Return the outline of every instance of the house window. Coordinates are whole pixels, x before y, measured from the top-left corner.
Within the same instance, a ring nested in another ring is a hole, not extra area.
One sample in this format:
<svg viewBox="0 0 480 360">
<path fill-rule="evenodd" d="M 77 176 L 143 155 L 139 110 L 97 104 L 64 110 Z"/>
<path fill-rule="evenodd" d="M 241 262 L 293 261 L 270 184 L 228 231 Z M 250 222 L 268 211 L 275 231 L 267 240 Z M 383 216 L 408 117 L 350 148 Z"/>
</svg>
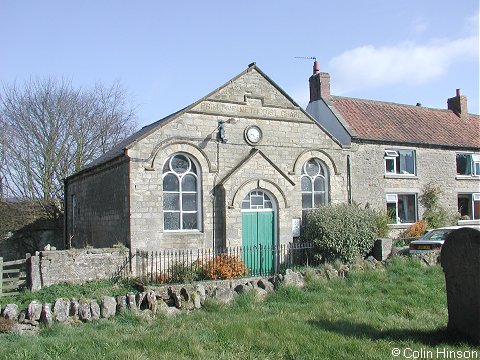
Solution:
<svg viewBox="0 0 480 360">
<path fill-rule="evenodd" d="M 415 150 L 385 150 L 384 158 L 385 160 L 385 174 L 415 175 Z"/>
<path fill-rule="evenodd" d="M 461 217 L 460 220 L 480 220 L 480 193 L 474 193 L 472 194 L 458 194 L 458 211 Z"/>
<path fill-rule="evenodd" d="M 457 175 L 463 175 L 480 176 L 480 155 L 478 154 L 458 153 L 456 156 L 456 163 Z"/>
<path fill-rule="evenodd" d="M 416 194 L 387 194 L 386 197 L 387 209 L 387 213 L 390 219 L 390 223 L 395 224 L 412 223 L 416 222 L 417 218 L 417 207 Z"/>
<path fill-rule="evenodd" d="M 313 158 L 305 163 L 302 169 L 301 182 L 302 204 L 302 210 L 304 214 L 311 209 L 317 208 L 328 203 L 328 172 L 326 167 L 319 159 Z"/>
<path fill-rule="evenodd" d="M 181 152 L 170 157 L 165 161 L 163 169 L 163 200 L 164 222 L 164 230 L 199 230 L 200 222 L 200 206 L 199 185 L 200 181 L 199 176 L 199 168 L 191 157 Z"/>
</svg>

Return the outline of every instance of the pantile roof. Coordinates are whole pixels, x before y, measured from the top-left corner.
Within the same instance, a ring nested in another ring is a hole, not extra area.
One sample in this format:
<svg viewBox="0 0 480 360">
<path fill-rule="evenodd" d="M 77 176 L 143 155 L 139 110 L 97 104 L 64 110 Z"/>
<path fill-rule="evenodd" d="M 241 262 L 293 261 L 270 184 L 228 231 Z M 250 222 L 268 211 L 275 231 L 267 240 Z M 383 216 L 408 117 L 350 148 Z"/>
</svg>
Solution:
<svg viewBox="0 0 480 360">
<path fill-rule="evenodd" d="M 435 109 L 419 106 L 405 105 L 393 103 L 344 97 L 332 96 L 331 104 L 343 118 L 350 128 L 353 139 L 357 139 L 373 141 L 388 142 L 468 148 L 480 148 L 480 116 L 471 114 L 462 118 L 450 110 Z"/>
</svg>

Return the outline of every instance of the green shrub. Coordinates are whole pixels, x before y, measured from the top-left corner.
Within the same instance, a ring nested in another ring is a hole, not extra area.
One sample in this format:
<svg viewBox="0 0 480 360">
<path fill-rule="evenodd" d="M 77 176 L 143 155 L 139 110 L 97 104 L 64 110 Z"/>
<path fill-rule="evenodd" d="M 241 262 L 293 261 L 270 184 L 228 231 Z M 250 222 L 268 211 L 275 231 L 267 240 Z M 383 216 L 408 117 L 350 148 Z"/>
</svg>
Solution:
<svg viewBox="0 0 480 360">
<path fill-rule="evenodd" d="M 440 204 L 440 198 L 443 193 L 440 184 L 430 183 L 425 186 L 422 194 L 419 198 L 420 202 L 425 209 L 423 215 L 423 220 L 425 220 L 428 228 L 436 228 L 455 224 L 455 215 L 449 214 Z"/>
<path fill-rule="evenodd" d="M 381 238 L 385 238 L 388 237 L 390 229 L 389 228 L 388 224 L 391 223 L 390 218 L 387 212 L 386 211 L 382 211 L 372 210 L 375 219 L 377 231 L 377 237 Z"/>
<path fill-rule="evenodd" d="M 332 262 L 337 259 L 345 263 L 351 263 L 356 256 L 363 256 L 367 254 L 372 247 L 377 234 L 377 228 L 374 211 L 366 209 L 362 209 L 355 205 L 346 205 L 342 204 L 322 207 L 308 213 L 304 222 L 302 230 L 302 237 L 304 241 L 313 242 L 315 245 L 315 257 L 323 262 L 327 261 Z"/>
<path fill-rule="evenodd" d="M 205 272 L 200 262 L 197 261 L 190 264 L 181 262 L 176 262 L 170 267 L 166 273 L 160 273 L 156 275 L 154 282 L 161 283 L 192 283 L 199 280 L 206 278 Z"/>
</svg>

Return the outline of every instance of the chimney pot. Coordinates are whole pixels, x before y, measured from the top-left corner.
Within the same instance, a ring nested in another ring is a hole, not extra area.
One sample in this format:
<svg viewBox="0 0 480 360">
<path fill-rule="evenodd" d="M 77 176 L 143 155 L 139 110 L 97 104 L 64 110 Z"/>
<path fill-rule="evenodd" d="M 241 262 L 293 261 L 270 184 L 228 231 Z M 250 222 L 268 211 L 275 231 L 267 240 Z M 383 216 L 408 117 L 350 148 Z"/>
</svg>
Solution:
<svg viewBox="0 0 480 360">
<path fill-rule="evenodd" d="M 310 102 L 322 99 L 329 101 L 331 100 L 330 91 L 330 76 L 328 73 L 320 72 L 319 62 L 315 60 L 313 68 L 313 75 L 309 78 L 310 96 Z"/>
</svg>

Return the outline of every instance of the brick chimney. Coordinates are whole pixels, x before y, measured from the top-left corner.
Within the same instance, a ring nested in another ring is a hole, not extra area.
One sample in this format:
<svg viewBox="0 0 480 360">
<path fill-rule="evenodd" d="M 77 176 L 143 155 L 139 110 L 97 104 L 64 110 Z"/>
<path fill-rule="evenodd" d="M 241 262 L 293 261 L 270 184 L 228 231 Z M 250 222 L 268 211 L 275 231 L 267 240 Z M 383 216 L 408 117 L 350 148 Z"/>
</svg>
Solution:
<svg viewBox="0 0 480 360">
<path fill-rule="evenodd" d="M 320 72 L 319 62 L 315 59 L 313 67 L 313 75 L 309 78 L 310 96 L 310 102 L 318 100 L 322 98 L 327 101 L 331 101 L 330 90 L 330 76 L 328 73 L 324 73 Z"/>
<path fill-rule="evenodd" d="M 467 101 L 467 97 L 462 95 L 460 89 L 456 89 L 456 96 L 448 99 L 447 102 L 448 109 L 451 110 L 460 117 L 463 118 L 468 118 Z"/>
</svg>

